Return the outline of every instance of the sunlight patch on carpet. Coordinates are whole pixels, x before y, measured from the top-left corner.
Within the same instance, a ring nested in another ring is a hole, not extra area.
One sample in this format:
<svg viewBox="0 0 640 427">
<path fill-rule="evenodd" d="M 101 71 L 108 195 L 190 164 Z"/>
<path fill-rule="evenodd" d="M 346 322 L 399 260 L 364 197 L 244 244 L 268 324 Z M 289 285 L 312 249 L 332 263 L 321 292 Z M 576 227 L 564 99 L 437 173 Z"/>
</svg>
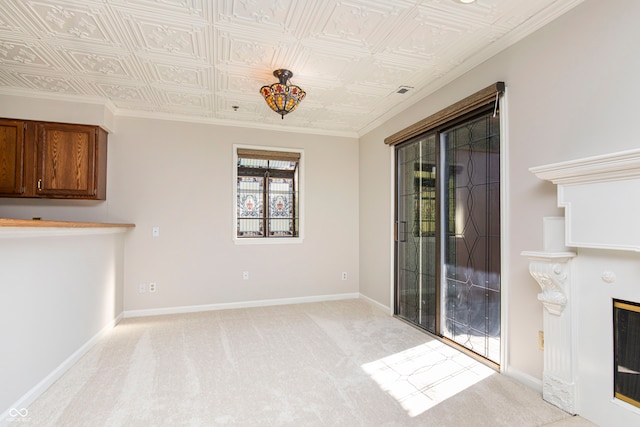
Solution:
<svg viewBox="0 0 640 427">
<path fill-rule="evenodd" d="M 380 359 L 361 366 L 364 371 L 387 393 L 398 401 L 411 417 L 417 416 L 471 386 L 496 373 L 494 370 L 476 361 L 472 358 L 436 340 L 429 342 Z"/>
</svg>

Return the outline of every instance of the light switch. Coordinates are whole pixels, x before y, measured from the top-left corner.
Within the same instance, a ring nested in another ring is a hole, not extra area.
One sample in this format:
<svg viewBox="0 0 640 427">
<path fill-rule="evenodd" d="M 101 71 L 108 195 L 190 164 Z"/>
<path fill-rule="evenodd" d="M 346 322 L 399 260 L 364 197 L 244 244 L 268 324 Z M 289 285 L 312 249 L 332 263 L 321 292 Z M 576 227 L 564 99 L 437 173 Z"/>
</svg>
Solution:
<svg viewBox="0 0 640 427">
<path fill-rule="evenodd" d="M 159 237 L 160 233 L 160 227 L 156 226 L 152 227 L 152 236 L 155 237 Z"/>
</svg>

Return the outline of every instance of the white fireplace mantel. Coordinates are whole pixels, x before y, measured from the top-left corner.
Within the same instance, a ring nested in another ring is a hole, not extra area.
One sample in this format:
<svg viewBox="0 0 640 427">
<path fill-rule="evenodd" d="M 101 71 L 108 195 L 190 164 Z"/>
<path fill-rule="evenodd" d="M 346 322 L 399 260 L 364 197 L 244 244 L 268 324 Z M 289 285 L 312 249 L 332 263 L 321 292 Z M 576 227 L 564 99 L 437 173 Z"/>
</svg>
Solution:
<svg viewBox="0 0 640 427">
<path fill-rule="evenodd" d="M 564 218 L 544 218 L 543 234 L 544 248 L 540 251 L 525 251 L 521 254 L 529 259 L 530 272 L 543 290 L 538 296 L 543 308 L 544 337 L 543 398 L 570 413 L 576 413 L 601 426 L 640 425 L 640 409 L 614 398 L 613 317 L 612 300 L 617 299 L 640 302 L 640 225 L 638 219 L 640 208 L 640 149 L 636 149 L 531 168 L 531 172 L 541 179 L 550 181 L 557 185 L 558 206 L 566 208 Z"/>
<path fill-rule="evenodd" d="M 637 217 L 640 210 L 640 149 L 621 152 L 530 168 L 529 170 L 541 179 L 550 181 L 558 185 L 558 206 L 565 208 L 565 220 L 566 246 L 577 247 L 635 251 L 640 252 L 640 228 Z"/>
</svg>

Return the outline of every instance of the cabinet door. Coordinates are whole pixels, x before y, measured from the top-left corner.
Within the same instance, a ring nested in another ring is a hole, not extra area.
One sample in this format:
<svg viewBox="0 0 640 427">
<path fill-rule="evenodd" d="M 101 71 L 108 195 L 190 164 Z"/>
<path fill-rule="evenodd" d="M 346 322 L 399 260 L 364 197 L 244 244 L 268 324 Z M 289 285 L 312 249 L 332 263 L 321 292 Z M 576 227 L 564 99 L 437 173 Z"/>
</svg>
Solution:
<svg viewBox="0 0 640 427">
<path fill-rule="evenodd" d="M 0 194 L 7 195 L 18 195 L 24 192 L 23 156 L 24 148 L 24 122 L 20 121 L 8 120 L 0 119 Z"/>
<path fill-rule="evenodd" d="M 39 123 L 37 127 L 37 192 L 39 196 L 76 198 L 96 198 L 96 127 L 90 126 L 50 123 Z"/>
</svg>

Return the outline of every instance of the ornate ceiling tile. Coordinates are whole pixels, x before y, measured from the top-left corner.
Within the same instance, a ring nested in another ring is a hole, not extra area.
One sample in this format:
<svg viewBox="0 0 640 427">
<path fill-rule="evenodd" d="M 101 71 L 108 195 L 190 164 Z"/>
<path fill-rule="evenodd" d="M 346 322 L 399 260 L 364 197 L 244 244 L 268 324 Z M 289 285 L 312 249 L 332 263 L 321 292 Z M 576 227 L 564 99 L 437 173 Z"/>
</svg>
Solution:
<svg viewBox="0 0 640 427">
<path fill-rule="evenodd" d="M 101 19 L 105 13 L 104 8 L 92 7 L 85 4 L 59 2 L 52 4 L 52 2 L 45 2 L 27 1 L 24 6 L 34 18 L 34 25 L 37 25 L 36 19 L 49 38 L 53 37 L 65 39 L 75 39 L 93 42 L 109 43 L 113 40 L 106 28 L 108 24 Z"/>
<path fill-rule="evenodd" d="M 13 25 L 11 20 L 9 16 L 4 15 L 0 14 L 0 30 L 5 31 L 14 31 L 18 30 L 19 27 L 17 25 Z"/>
<path fill-rule="evenodd" d="M 384 39 L 384 34 L 388 34 L 394 29 L 396 10 L 393 6 L 372 5 L 371 3 L 362 1 L 346 1 L 342 2 L 327 2 L 323 13 L 318 16 L 312 30 L 317 38 L 337 41 L 341 41 L 356 46 L 362 46 L 373 48 Z"/>
<path fill-rule="evenodd" d="M 156 82 L 169 85 L 184 86 L 192 88 L 196 88 L 207 89 L 209 86 L 206 80 L 204 69 L 193 68 L 170 64 L 152 63 L 149 65 L 155 69 L 153 75 L 156 76 Z"/>
<path fill-rule="evenodd" d="M 23 29 L 24 25 L 21 17 L 21 13 L 16 9 L 12 3 L 8 2 L 0 2 L 0 34 L 16 34 L 25 35 L 29 33 Z"/>
<path fill-rule="evenodd" d="M 232 119 L 250 122 L 257 116 L 270 116 L 274 113 L 267 107 L 262 98 L 257 98 L 253 96 L 245 94 L 241 95 L 227 93 L 223 93 L 214 97 L 215 116 L 222 119 Z M 233 107 L 238 107 L 237 109 Z"/>
<path fill-rule="evenodd" d="M 321 49 L 312 44 L 304 44 L 301 48 L 298 55 L 299 60 L 298 65 L 299 69 L 306 80 L 310 80 L 319 85 L 327 87 L 331 87 L 360 78 L 360 70 L 358 65 L 363 58 L 367 58 L 369 55 L 361 51 L 348 51 L 337 49 L 328 49 L 325 44 Z"/>
<path fill-rule="evenodd" d="M 246 28 L 253 28 L 257 30 L 285 34 L 289 35 L 298 33 L 304 29 L 304 19 L 314 8 L 314 0 L 222 0 L 215 16 L 218 23 L 227 23 Z"/>
<path fill-rule="evenodd" d="M 199 18 L 204 21 L 208 20 L 209 10 L 214 2 L 207 0 L 121 0 L 122 8 L 134 8 L 142 11 L 146 10 L 152 13 L 164 13 L 170 16 L 185 18 Z"/>
<path fill-rule="evenodd" d="M 468 6 L 448 0 L 21 0 L 1 0 L 0 5 L 0 91 L 76 95 L 103 99 L 116 107 L 116 114 L 158 113 L 165 117 L 198 117 L 224 121 L 239 121 L 244 126 L 255 124 L 344 132 L 350 135 L 368 131 L 364 128 L 379 123 L 409 100 L 413 93 L 427 93 L 496 53 L 496 45 L 503 49 L 583 1 L 579 0 L 483 0 Z M 268 108 L 258 93 L 261 86 L 275 82 L 272 72 L 279 67 L 293 71 L 292 83 L 301 86 L 308 94 L 299 108 L 283 119 Z M 399 86 L 413 86 L 416 91 L 404 96 L 394 94 Z"/>
<path fill-rule="evenodd" d="M 149 104 L 131 103 L 124 101 L 116 101 L 114 103 L 119 113 L 123 114 L 127 114 L 137 115 L 141 112 L 154 114 L 152 113 L 159 113 L 161 112 L 158 106 L 154 104 Z"/>
<path fill-rule="evenodd" d="M 0 69 L 0 84 L 1 86 L 14 87 L 18 84 L 18 80 L 14 78 L 11 73 L 8 72 L 4 70 Z"/>
<path fill-rule="evenodd" d="M 231 94 L 234 96 L 245 95 L 251 99 L 262 102 L 264 101 L 259 91 L 262 86 L 271 82 L 262 82 L 256 79 L 248 77 L 243 73 L 239 72 L 237 73 L 227 73 L 219 79 L 217 79 L 216 94 Z M 275 77 L 272 77 L 272 80 L 276 81 Z"/>
<path fill-rule="evenodd" d="M 450 25 L 432 22 L 427 22 L 416 19 L 408 22 L 394 37 L 396 43 L 390 44 L 386 47 L 388 51 L 414 60 L 431 61 L 435 58 L 435 53 L 442 49 L 445 44 L 450 43 L 450 39 L 459 39 L 468 28 L 455 28 Z"/>
<path fill-rule="evenodd" d="M 14 73 L 14 76 L 24 82 L 26 82 L 28 87 L 47 92 L 76 95 L 82 92 L 77 87 L 77 82 L 72 81 L 72 79 L 52 76 L 47 76 L 38 74 L 22 73 Z"/>
<path fill-rule="evenodd" d="M 383 96 L 369 92 L 357 91 L 351 88 L 346 90 L 343 87 L 321 90 L 314 94 L 313 99 L 305 99 L 305 109 L 308 105 L 318 107 L 330 104 L 333 100 L 337 98 L 341 99 L 342 103 L 334 108 L 337 111 L 349 112 L 353 114 L 368 114 L 371 110 L 371 106 L 382 100 Z"/>
<path fill-rule="evenodd" d="M 128 86 L 119 84 L 103 83 L 99 83 L 95 86 L 103 95 L 117 103 L 119 101 L 124 101 L 153 102 L 153 100 L 150 96 L 146 95 L 141 87 L 137 86 Z"/>
<path fill-rule="evenodd" d="M 367 124 L 362 115 L 345 112 L 316 110 L 314 116 L 312 123 L 317 123 L 322 128 L 333 130 L 340 130 L 350 123 L 354 123 L 359 126 L 363 126 Z M 309 112 L 313 114 L 313 111 Z"/>
<path fill-rule="evenodd" d="M 160 23 L 140 22 L 138 28 L 143 40 L 143 47 L 148 50 L 158 52 L 170 54 L 183 54 L 187 56 L 195 56 L 197 52 L 195 37 L 195 32 L 189 29 L 176 27 Z"/>
<path fill-rule="evenodd" d="M 188 109 L 191 108 L 197 109 L 201 111 L 207 109 L 209 109 L 206 95 L 199 93 L 178 92 L 162 90 L 163 100 L 168 104 L 172 106 L 184 107 Z"/>
<path fill-rule="evenodd" d="M 226 31 L 220 31 L 217 35 L 217 42 L 215 56 L 220 64 L 244 65 L 256 68 L 268 70 L 278 61 L 278 56 L 282 51 L 287 49 L 286 43 L 277 40 L 269 40 L 258 38 L 253 35 L 241 33 L 232 34 Z"/>
<path fill-rule="evenodd" d="M 212 62 L 208 53 L 209 40 L 211 36 L 207 24 L 198 19 L 190 22 L 183 17 L 173 17 L 158 13 L 154 14 L 148 11 L 130 10 L 118 7 L 116 12 L 122 28 L 124 37 L 131 52 L 147 59 L 154 58 L 164 58 L 165 62 L 170 61 L 179 64 L 186 59 L 193 62 L 203 64 Z"/>
<path fill-rule="evenodd" d="M 34 66 L 40 68 L 51 68 L 50 63 L 45 59 L 38 46 L 30 44 L 5 39 L 0 41 L 0 63 L 25 65 Z"/>
<path fill-rule="evenodd" d="M 128 79 L 134 75 L 133 71 L 126 64 L 126 59 L 121 56 L 117 56 L 97 53 L 69 50 L 65 52 L 69 55 L 72 64 L 73 62 L 81 72 L 86 73 L 99 75 L 120 77 Z"/>
</svg>

